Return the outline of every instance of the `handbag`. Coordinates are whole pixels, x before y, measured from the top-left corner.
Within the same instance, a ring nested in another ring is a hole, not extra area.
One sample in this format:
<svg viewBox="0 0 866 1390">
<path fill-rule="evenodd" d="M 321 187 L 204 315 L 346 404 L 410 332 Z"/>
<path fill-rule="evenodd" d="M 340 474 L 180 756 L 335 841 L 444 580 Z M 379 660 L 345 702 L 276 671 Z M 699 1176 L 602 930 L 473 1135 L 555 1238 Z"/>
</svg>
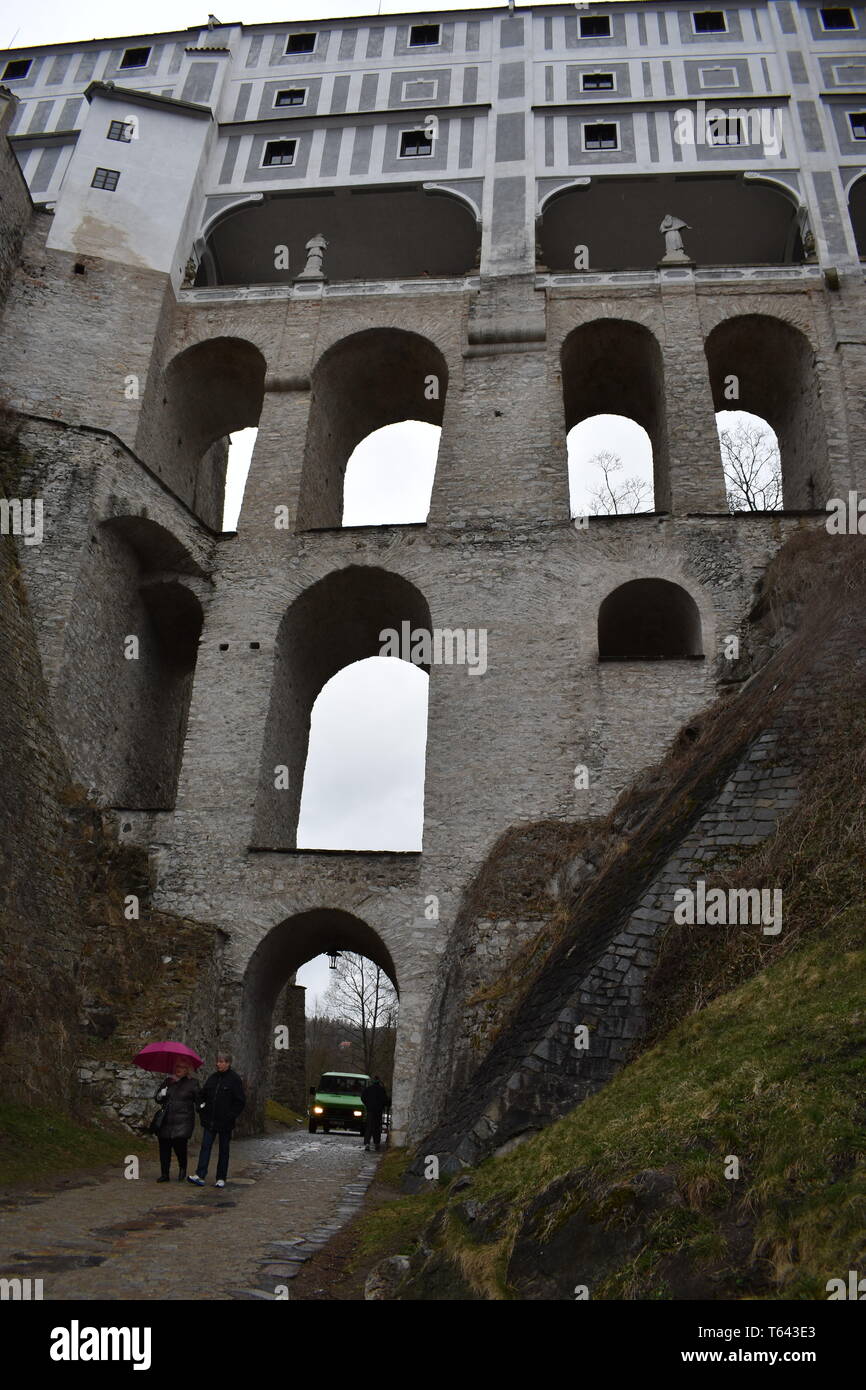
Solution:
<svg viewBox="0 0 866 1390">
<path fill-rule="evenodd" d="M 157 1111 L 152 1118 L 148 1127 L 148 1134 L 158 1137 L 166 1115 L 166 1106 L 162 1105 Z"/>
</svg>

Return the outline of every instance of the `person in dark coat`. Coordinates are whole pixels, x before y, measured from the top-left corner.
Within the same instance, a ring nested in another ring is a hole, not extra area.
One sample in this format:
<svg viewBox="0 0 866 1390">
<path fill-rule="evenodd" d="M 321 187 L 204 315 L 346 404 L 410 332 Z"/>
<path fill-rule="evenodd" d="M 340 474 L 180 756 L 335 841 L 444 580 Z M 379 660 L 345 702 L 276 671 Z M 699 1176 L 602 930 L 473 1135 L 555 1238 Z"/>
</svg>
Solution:
<svg viewBox="0 0 866 1390">
<path fill-rule="evenodd" d="M 204 1082 L 199 1101 L 199 1112 L 204 1131 L 195 1175 L 189 1175 L 188 1181 L 198 1186 L 204 1185 L 214 1140 L 218 1137 L 219 1144 L 215 1186 L 224 1188 L 228 1170 L 230 1141 L 235 1122 L 245 1106 L 246 1100 L 241 1078 L 231 1068 L 231 1053 L 218 1053 L 216 1064 L 217 1070 Z"/>
<path fill-rule="evenodd" d="M 390 1105 L 390 1100 L 380 1078 L 376 1076 L 371 1083 L 362 1090 L 361 1099 L 366 1109 L 366 1118 L 364 1138 L 364 1149 L 370 1151 L 371 1141 L 375 1144 L 376 1152 L 380 1149 L 383 1115 Z"/>
<path fill-rule="evenodd" d="M 174 1076 L 162 1084 L 156 1093 L 155 1100 L 164 1107 L 162 1120 L 158 1134 L 161 1174 L 157 1182 L 169 1181 L 172 1149 L 177 1157 L 179 1166 L 178 1181 L 184 1180 L 187 1175 L 187 1159 L 188 1141 L 193 1132 L 195 1121 L 195 1106 L 199 1096 L 199 1086 L 191 1074 L 192 1070 L 190 1062 L 179 1060 L 174 1068 Z"/>
</svg>

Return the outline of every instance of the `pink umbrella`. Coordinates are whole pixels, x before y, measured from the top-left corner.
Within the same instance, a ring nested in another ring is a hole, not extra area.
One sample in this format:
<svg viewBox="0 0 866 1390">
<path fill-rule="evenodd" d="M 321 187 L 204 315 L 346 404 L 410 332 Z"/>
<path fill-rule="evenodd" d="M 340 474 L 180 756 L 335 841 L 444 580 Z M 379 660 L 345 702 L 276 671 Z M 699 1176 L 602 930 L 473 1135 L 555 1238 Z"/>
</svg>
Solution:
<svg viewBox="0 0 866 1390">
<path fill-rule="evenodd" d="M 157 1073 L 172 1074 L 178 1060 L 188 1061 L 194 1070 L 203 1065 L 202 1059 L 190 1048 L 184 1044 L 172 1041 L 162 1041 L 146 1045 L 133 1059 L 133 1063 L 146 1070 Z"/>
</svg>

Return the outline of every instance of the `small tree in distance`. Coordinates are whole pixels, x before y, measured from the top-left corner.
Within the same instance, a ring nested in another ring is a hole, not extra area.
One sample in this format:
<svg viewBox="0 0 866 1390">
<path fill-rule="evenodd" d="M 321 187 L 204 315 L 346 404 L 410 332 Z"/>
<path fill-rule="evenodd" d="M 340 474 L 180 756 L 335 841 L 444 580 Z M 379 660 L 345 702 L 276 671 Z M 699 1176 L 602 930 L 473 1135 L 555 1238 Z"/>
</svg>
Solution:
<svg viewBox="0 0 866 1390">
<path fill-rule="evenodd" d="M 590 515 L 615 515 L 650 510 L 652 505 L 652 488 L 648 481 L 636 475 L 623 478 L 616 477 L 624 467 L 622 459 L 610 450 L 601 450 L 587 461 L 587 468 L 595 467 L 601 472 L 602 480 L 595 488 L 590 489 Z"/>
<path fill-rule="evenodd" d="M 354 1036 L 361 1054 L 364 1071 L 371 1075 L 379 1074 L 388 1087 L 392 1070 L 398 1001 L 396 992 L 387 975 L 373 962 L 362 955 L 345 952 L 340 955 L 325 997 L 325 1006 L 331 1018 L 338 1018 Z"/>
<path fill-rule="evenodd" d="M 770 427 L 740 419 L 733 427 L 720 429 L 719 434 L 729 511 L 763 511 L 777 509 L 782 505 L 782 479 L 779 449 Z"/>
</svg>

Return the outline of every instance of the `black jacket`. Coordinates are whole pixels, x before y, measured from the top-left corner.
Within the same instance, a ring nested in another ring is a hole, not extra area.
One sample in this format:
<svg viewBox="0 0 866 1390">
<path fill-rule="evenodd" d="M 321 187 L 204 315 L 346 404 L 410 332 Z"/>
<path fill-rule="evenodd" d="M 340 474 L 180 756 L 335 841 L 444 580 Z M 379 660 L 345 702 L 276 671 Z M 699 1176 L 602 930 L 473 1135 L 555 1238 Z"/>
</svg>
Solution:
<svg viewBox="0 0 866 1390">
<path fill-rule="evenodd" d="M 361 1092 L 361 1100 L 368 1111 L 377 1114 L 381 1114 L 388 1108 L 389 1100 L 386 1090 L 380 1082 L 374 1081 Z"/>
<path fill-rule="evenodd" d="M 215 1072 L 209 1076 L 202 1089 L 199 1101 L 200 1116 L 203 1127 L 216 1132 L 231 1131 L 236 1120 L 245 1107 L 246 1099 L 241 1078 L 230 1068 L 224 1073 Z"/>
<path fill-rule="evenodd" d="M 199 1085 L 190 1075 L 182 1078 L 163 1083 L 156 1092 L 155 1099 L 161 1104 L 165 1103 L 165 1116 L 159 1131 L 159 1139 L 189 1139 L 193 1133 L 195 1122 L 195 1106 L 199 1099 Z"/>
</svg>

